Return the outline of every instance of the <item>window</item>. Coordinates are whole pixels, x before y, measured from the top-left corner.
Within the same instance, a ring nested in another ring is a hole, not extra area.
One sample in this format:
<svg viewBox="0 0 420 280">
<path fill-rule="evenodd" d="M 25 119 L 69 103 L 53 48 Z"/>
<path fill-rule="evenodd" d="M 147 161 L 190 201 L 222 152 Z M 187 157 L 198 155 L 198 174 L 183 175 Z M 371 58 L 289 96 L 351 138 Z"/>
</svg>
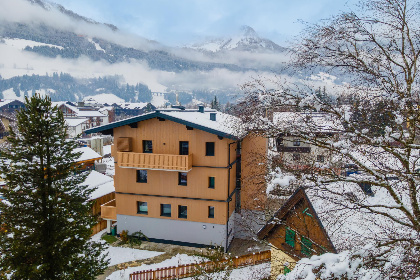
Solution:
<svg viewBox="0 0 420 280">
<path fill-rule="evenodd" d="M 319 162 L 323 163 L 325 159 L 324 155 L 317 155 L 317 162 Z"/>
<path fill-rule="evenodd" d="M 188 186 L 187 185 L 187 173 L 183 172 L 179 172 L 178 175 L 178 185 Z"/>
<path fill-rule="evenodd" d="M 215 143 L 213 142 L 206 142 L 206 156 L 214 156 L 215 154 Z"/>
<path fill-rule="evenodd" d="M 307 256 L 311 256 L 312 254 L 312 242 L 308 239 L 302 236 L 301 239 L 301 253 L 305 254 Z"/>
<path fill-rule="evenodd" d="M 147 170 L 137 170 L 137 182 L 140 183 L 147 183 Z"/>
<path fill-rule="evenodd" d="M 209 206 L 208 209 L 208 218 L 214 218 L 214 207 L 213 206 Z"/>
<path fill-rule="evenodd" d="M 160 204 L 161 212 L 161 216 L 170 217 L 171 217 L 171 204 Z"/>
<path fill-rule="evenodd" d="M 300 154 L 295 153 L 294 155 L 293 153 L 293 160 L 295 161 L 299 161 L 300 159 Z"/>
<path fill-rule="evenodd" d="M 137 204 L 137 212 L 138 214 L 142 214 L 147 215 L 148 213 L 148 207 L 147 202 L 142 202 L 138 201 Z"/>
<path fill-rule="evenodd" d="M 359 182 L 358 184 L 367 195 L 373 196 L 373 192 L 371 187 L 371 183 L 367 182 Z"/>
<path fill-rule="evenodd" d="M 153 153 L 153 149 L 152 142 L 151 140 L 143 140 L 143 153 Z"/>
<path fill-rule="evenodd" d="M 300 146 L 301 142 L 300 139 L 294 139 L 293 144 L 293 146 Z"/>
<path fill-rule="evenodd" d="M 295 231 L 292 230 L 287 228 L 286 230 L 285 239 L 286 244 L 287 244 L 292 247 L 294 248 L 295 246 L 295 235 L 296 235 Z"/>
<path fill-rule="evenodd" d="M 211 188 L 214 189 L 215 187 L 215 177 L 209 177 L 209 187 L 207 188 Z"/>
<path fill-rule="evenodd" d="M 187 206 L 185 206 L 179 205 L 178 208 L 178 218 L 188 219 L 187 218 Z"/>
<path fill-rule="evenodd" d="M 276 144 L 278 147 L 283 146 L 284 146 L 284 139 L 282 137 L 278 137 L 276 140 Z"/>
<path fill-rule="evenodd" d="M 188 155 L 189 153 L 189 142 L 187 141 L 180 141 L 179 144 L 179 154 L 182 155 Z"/>
</svg>

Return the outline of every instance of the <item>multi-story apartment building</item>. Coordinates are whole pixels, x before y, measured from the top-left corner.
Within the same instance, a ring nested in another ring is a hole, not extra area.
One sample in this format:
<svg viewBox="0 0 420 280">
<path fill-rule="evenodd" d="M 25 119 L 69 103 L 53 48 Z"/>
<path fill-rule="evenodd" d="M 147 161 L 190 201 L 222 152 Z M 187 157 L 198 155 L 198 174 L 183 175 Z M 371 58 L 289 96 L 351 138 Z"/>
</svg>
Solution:
<svg viewBox="0 0 420 280">
<path fill-rule="evenodd" d="M 152 240 L 194 245 L 218 245 L 228 248 L 234 234 L 235 207 L 239 207 L 239 201 L 236 203 L 240 187 L 240 142 L 243 134 L 237 125 L 238 120 L 232 116 L 199 106 L 199 110 L 186 110 L 181 107 L 158 110 L 142 115 L 87 130 L 86 133 L 96 133 L 111 134 L 115 137 L 112 151 L 115 161 L 115 186 L 116 200 L 103 208 L 101 217 L 118 221 L 118 233 L 126 229 L 130 233 L 141 231 Z"/>
</svg>

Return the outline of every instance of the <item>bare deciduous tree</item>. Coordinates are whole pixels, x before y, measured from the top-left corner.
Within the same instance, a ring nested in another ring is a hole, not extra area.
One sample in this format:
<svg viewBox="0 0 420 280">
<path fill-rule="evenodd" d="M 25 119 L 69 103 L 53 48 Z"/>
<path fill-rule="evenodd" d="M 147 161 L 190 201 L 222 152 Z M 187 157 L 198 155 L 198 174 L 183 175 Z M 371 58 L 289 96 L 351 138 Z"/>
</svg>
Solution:
<svg viewBox="0 0 420 280">
<path fill-rule="evenodd" d="M 305 80 L 282 78 L 271 80 L 256 79 L 243 86 L 248 98 L 242 105 L 244 120 L 249 130 L 274 139 L 281 135 L 291 135 L 310 145 L 329 152 L 332 156 L 328 162 L 321 164 L 308 156 L 300 169 L 292 168 L 298 177 L 335 194 L 329 187 L 333 182 L 356 183 L 376 195 L 382 195 L 385 200 L 373 202 L 368 199 L 356 200 L 351 196 L 346 196 L 348 206 L 371 213 L 388 224 L 381 237 L 375 240 L 371 256 L 375 260 L 369 263 L 379 268 L 390 262 L 398 249 L 400 261 L 397 265 L 389 265 L 387 271 L 381 270 L 384 276 L 399 279 L 413 279 L 420 276 L 420 171 L 419 159 L 420 143 L 418 134 L 420 126 L 419 90 L 420 23 L 419 19 L 420 5 L 416 0 L 371 0 L 360 2 L 360 12 L 346 12 L 320 24 L 309 27 L 295 50 L 293 64 L 299 73 L 312 73 L 312 77 Z M 315 75 L 326 77 L 341 76 L 334 84 L 326 84 L 329 95 L 314 94 L 321 82 L 313 80 Z M 328 115 L 334 125 L 329 127 L 330 133 L 319 134 L 324 125 L 313 121 L 314 112 Z M 276 111 L 295 111 L 303 118 L 291 120 L 275 118 Z M 356 176 L 350 176 L 346 169 L 350 165 L 358 167 Z M 291 165 L 283 162 L 284 167 Z"/>
</svg>

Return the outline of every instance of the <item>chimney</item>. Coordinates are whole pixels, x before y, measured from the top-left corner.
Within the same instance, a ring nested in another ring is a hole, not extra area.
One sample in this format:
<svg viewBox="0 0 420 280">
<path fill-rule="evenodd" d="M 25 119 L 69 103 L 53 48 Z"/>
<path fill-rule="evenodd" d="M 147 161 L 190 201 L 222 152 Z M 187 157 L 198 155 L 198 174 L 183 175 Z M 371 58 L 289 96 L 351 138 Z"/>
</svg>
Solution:
<svg viewBox="0 0 420 280">
<path fill-rule="evenodd" d="M 215 121 L 216 121 L 216 113 L 210 113 L 210 120 Z"/>
<path fill-rule="evenodd" d="M 198 112 L 203 113 L 204 113 L 204 105 L 199 105 L 198 108 Z"/>
</svg>

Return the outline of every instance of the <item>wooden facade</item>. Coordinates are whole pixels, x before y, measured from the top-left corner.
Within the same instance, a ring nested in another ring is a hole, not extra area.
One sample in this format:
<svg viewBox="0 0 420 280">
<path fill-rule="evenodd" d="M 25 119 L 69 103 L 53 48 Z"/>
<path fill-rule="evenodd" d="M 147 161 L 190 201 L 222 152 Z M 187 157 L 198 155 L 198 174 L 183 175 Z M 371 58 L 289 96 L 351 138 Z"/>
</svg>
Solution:
<svg viewBox="0 0 420 280">
<path fill-rule="evenodd" d="M 148 217 L 168 219 L 186 220 L 183 218 L 178 218 L 177 205 L 187 206 L 188 211 L 187 220 L 192 221 L 225 224 L 235 208 L 235 195 L 228 204 L 228 196 L 234 191 L 236 182 L 235 163 L 229 168 L 230 164 L 236 160 L 236 141 L 218 136 L 198 129 L 189 129 L 184 125 L 168 120 L 163 121 L 155 118 L 137 123 L 134 127 L 127 125 L 114 128 L 114 138 L 116 142 L 121 138 L 130 138 L 130 152 L 121 152 L 114 146 L 112 150 L 116 157 L 115 187 L 116 187 L 117 214 L 137 216 L 146 216 L 137 212 L 137 201 L 148 202 Z M 172 204 L 172 217 L 161 217 L 160 212 L 160 204 Z M 147 182 L 138 183 L 136 179 L 137 170 L 147 170 Z M 180 155 L 180 141 L 188 142 L 189 155 Z M 206 156 L 206 142 L 214 142 L 214 156 Z M 187 185 L 179 185 L 179 174 L 180 171 L 187 172 Z M 152 153 L 143 153 L 144 149 L 143 145 L 146 140 L 152 142 Z M 215 207 L 215 218 L 208 218 L 207 210 L 209 206 Z M 213 177 L 215 182 L 215 188 L 209 188 L 209 177 Z M 121 146 L 125 151 L 128 146 Z"/>
<path fill-rule="evenodd" d="M 273 247 L 272 254 L 274 250 L 277 259 L 272 264 L 272 277 L 276 276 L 282 272 L 286 272 L 293 267 L 295 262 L 302 258 L 318 255 L 328 252 L 336 252 L 336 251 L 326 231 L 325 230 L 303 188 L 299 188 L 281 208 L 276 213 L 272 219 L 262 228 L 258 234 L 258 238 L 267 240 Z"/>
<path fill-rule="evenodd" d="M 103 215 L 103 210 L 102 205 L 108 203 L 112 201 L 115 201 L 115 192 L 113 192 L 105 195 L 96 199 L 92 207 L 93 215 L 98 217 L 98 222 L 93 228 L 93 233 L 91 234 L 95 234 L 99 232 L 107 227 L 107 221 L 102 219 Z"/>
<path fill-rule="evenodd" d="M 254 134 L 250 134 L 243 139 L 241 147 L 241 208 L 249 210 L 260 210 L 264 207 L 266 200 L 265 190 L 266 188 L 266 177 L 269 166 L 267 166 L 268 161 L 267 158 L 268 142 L 267 138 Z"/>
</svg>

